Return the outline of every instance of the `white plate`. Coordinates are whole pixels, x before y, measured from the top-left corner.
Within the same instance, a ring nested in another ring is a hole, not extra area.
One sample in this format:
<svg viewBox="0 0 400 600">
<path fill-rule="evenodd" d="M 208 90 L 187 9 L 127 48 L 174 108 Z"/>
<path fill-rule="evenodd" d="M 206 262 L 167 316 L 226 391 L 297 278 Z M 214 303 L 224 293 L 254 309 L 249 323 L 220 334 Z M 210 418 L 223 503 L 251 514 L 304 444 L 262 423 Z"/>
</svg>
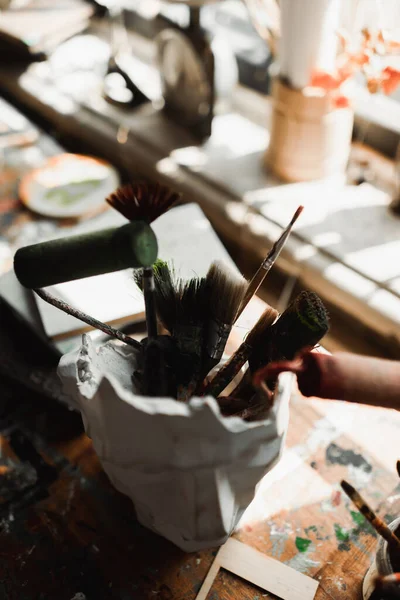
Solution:
<svg viewBox="0 0 400 600">
<path fill-rule="evenodd" d="M 67 153 L 49 158 L 43 166 L 28 173 L 22 178 L 19 189 L 19 195 L 23 203 L 31 210 L 45 216 L 56 218 L 74 218 L 97 212 L 106 206 L 105 198 L 119 186 L 119 177 L 117 171 L 107 162 L 97 158 Z"/>
</svg>

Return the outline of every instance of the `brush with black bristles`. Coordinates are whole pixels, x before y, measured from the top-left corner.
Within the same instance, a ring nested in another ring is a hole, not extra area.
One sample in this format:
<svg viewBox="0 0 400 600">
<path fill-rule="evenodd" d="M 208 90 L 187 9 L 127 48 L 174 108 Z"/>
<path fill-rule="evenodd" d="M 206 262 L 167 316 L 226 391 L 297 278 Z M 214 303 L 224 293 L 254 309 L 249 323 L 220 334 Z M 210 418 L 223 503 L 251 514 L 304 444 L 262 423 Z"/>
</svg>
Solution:
<svg viewBox="0 0 400 600">
<path fill-rule="evenodd" d="M 178 200 L 179 194 L 174 193 L 167 187 L 159 184 L 145 183 L 141 183 L 131 184 L 120 187 L 105 200 L 130 221 L 143 221 L 149 224 L 166 212 Z M 155 296 L 153 268 L 149 267 L 142 270 L 142 275 L 143 279 L 142 288 L 144 296 L 146 315 L 146 324 L 149 339 L 155 339 L 158 333 L 156 308 L 155 303 Z"/>
<path fill-rule="evenodd" d="M 212 380 L 206 386 L 202 395 L 210 395 L 218 397 L 239 372 L 248 359 L 251 353 L 268 334 L 269 329 L 279 314 L 274 308 L 268 307 L 261 316 L 238 349 L 218 372 Z"/>
<path fill-rule="evenodd" d="M 206 290 L 206 278 L 193 278 L 186 281 L 180 281 L 178 287 L 178 296 L 176 321 L 171 334 L 175 339 L 181 358 L 179 371 L 177 375 L 178 379 L 178 399 L 183 400 L 188 399 L 194 392 L 201 377 L 201 363 L 204 340 L 204 325 L 208 309 Z"/>
<path fill-rule="evenodd" d="M 202 368 L 204 377 L 215 366 L 220 362 L 239 307 L 244 297 L 247 287 L 247 281 L 242 277 L 235 274 L 221 261 L 214 261 L 211 265 L 206 277 L 206 292 L 208 308 L 208 317 L 205 326 L 204 353 Z"/>
<path fill-rule="evenodd" d="M 158 318 L 164 328 L 169 332 L 175 343 L 179 360 L 174 361 L 178 388 L 178 399 L 187 399 L 193 392 L 201 375 L 201 362 L 204 343 L 204 325 L 208 312 L 206 288 L 206 278 L 192 278 L 186 281 L 176 277 L 172 268 L 165 261 L 157 260 L 154 266 L 155 301 Z M 136 283 L 141 287 L 141 277 L 140 272 L 133 272 Z"/>
<path fill-rule="evenodd" d="M 252 373 L 254 373 L 271 362 L 287 359 L 291 360 L 304 348 L 315 347 L 329 330 L 329 317 L 326 309 L 321 299 L 314 292 L 302 291 L 282 314 L 270 330 L 268 338 L 254 348 L 249 358 L 249 366 Z"/>
</svg>

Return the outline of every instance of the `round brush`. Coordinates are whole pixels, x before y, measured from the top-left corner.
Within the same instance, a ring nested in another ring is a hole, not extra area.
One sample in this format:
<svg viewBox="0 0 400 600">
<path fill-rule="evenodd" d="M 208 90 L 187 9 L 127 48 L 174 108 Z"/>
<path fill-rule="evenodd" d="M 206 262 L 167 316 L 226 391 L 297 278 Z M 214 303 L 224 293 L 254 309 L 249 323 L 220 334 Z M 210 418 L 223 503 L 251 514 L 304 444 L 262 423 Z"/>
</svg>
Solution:
<svg viewBox="0 0 400 600">
<path fill-rule="evenodd" d="M 299 205 L 290 222 L 278 239 L 273 245 L 269 253 L 263 261 L 248 285 L 246 293 L 237 312 L 235 320 L 237 320 L 253 297 L 257 292 L 267 275 L 278 258 L 282 250 L 285 245 L 295 223 L 302 212 L 304 207 Z"/>
<path fill-rule="evenodd" d="M 329 329 L 329 319 L 327 311 L 319 296 L 313 292 L 303 290 L 282 314 L 270 330 L 269 337 L 264 339 L 253 350 L 249 358 L 249 364 L 252 374 L 270 362 L 285 359 L 292 359 L 298 352 L 307 347 L 314 347 L 323 337 Z"/>
</svg>

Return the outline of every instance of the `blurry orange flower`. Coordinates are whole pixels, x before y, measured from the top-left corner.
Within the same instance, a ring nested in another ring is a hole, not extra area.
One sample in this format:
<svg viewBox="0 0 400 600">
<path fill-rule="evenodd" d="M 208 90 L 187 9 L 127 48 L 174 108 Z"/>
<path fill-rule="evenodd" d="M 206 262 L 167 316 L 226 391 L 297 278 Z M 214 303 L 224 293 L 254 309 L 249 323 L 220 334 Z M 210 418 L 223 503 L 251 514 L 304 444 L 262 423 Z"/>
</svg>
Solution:
<svg viewBox="0 0 400 600">
<path fill-rule="evenodd" d="M 394 92 L 400 84 L 400 70 L 390 66 L 388 66 L 383 69 L 382 74 L 381 87 L 383 92 L 388 95 Z"/>
<path fill-rule="evenodd" d="M 333 106 L 336 108 L 346 108 L 350 107 L 351 103 L 349 97 L 344 95 L 338 95 L 333 98 Z"/>
<path fill-rule="evenodd" d="M 337 74 L 330 73 L 326 71 L 315 71 L 312 75 L 310 85 L 314 87 L 320 88 L 326 91 L 337 90 L 341 83 L 342 82 L 338 79 Z"/>
</svg>

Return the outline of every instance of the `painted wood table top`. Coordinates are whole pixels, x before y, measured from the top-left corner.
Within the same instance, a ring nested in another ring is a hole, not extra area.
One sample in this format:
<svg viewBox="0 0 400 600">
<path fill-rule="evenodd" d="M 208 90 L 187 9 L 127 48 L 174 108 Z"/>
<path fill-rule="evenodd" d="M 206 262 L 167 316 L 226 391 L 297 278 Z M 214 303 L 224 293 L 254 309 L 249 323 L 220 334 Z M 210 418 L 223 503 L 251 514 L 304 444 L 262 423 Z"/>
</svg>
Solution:
<svg viewBox="0 0 400 600">
<path fill-rule="evenodd" d="M 89 439 L 83 434 L 78 416 L 58 405 L 42 404 L 39 398 L 32 406 L 31 398 L 21 396 L 18 403 L 15 396 L 9 406 L 1 437 L 0 480 L 0 597 L 12 600 L 76 600 L 125 599 L 194 600 L 218 548 L 187 555 L 137 523 L 131 502 L 112 488 L 102 471 Z M 355 600 L 360 597 L 361 583 L 378 541 L 371 528 L 340 491 L 339 482 L 343 477 L 355 485 L 388 522 L 398 515 L 400 490 L 395 472 L 400 426 L 400 415 L 386 410 L 301 398 L 295 394 L 292 401 L 287 447 L 279 464 L 261 483 L 255 499 L 246 512 L 235 534 L 237 539 L 319 580 L 316 600 L 339 599 Z M 209 594 L 209 600 L 253 600 L 274 597 L 227 572 L 221 570 Z"/>
</svg>

